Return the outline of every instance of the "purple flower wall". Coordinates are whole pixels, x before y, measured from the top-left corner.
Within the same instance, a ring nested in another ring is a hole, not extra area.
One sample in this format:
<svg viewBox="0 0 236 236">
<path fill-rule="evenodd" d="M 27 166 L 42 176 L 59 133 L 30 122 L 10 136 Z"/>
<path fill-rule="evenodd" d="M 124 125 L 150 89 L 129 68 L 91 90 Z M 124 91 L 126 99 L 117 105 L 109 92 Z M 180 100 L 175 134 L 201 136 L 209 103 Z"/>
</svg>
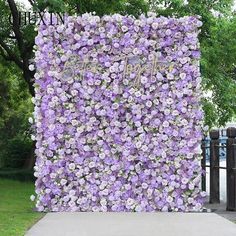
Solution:
<svg viewBox="0 0 236 236">
<path fill-rule="evenodd" d="M 200 160 L 200 143 L 202 136 L 202 120 L 203 116 L 200 104 L 201 92 L 200 83 L 198 34 L 201 23 L 197 17 L 170 18 L 141 15 L 139 19 L 128 16 L 116 15 L 100 17 L 88 14 L 76 17 L 68 17 L 64 25 L 40 25 L 36 43 L 36 54 L 35 58 L 37 70 L 35 77 L 35 102 L 36 150 L 37 160 L 35 165 L 36 187 L 36 206 L 39 211 L 186 211 L 196 211 L 201 210 L 205 194 L 200 188 L 201 173 Z"/>
</svg>

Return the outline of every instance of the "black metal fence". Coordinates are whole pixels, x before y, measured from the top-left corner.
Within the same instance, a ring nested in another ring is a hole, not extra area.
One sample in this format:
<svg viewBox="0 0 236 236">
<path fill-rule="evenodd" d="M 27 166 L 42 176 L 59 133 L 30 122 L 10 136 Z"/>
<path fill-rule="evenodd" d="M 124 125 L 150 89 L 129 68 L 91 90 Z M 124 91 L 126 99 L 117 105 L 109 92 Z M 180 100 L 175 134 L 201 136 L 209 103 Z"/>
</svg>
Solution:
<svg viewBox="0 0 236 236">
<path fill-rule="evenodd" d="M 206 167 L 209 167 L 209 174 L 210 178 L 209 185 L 209 194 L 210 192 L 209 201 L 211 203 L 220 203 L 220 169 L 226 170 L 226 193 L 227 197 L 226 201 L 226 210 L 232 211 L 236 211 L 236 128 L 231 127 L 226 130 L 211 130 L 209 137 L 205 137 L 202 141 L 202 153 L 203 157 L 201 163 L 204 172 L 206 171 Z M 204 173 L 202 176 L 202 190 L 206 191 L 206 177 Z M 220 160 L 225 158 L 226 166 L 220 166 Z"/>
</svg>

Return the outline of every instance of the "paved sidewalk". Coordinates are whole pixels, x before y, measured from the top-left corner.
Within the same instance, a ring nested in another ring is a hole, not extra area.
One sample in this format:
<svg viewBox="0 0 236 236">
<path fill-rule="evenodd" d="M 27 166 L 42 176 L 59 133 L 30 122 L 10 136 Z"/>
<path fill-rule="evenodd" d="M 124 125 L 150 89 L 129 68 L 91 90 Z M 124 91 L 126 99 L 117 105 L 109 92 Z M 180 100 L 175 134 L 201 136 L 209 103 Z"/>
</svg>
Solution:
<svg viewBox="0 0 236 236">
<path fill-rule="evenodd" d="M 206 203 L 205 206 L 207 209 L 211 209 L 211 212 L 213 212 L 235 223 L 236 223 L 236 211 L 226 211 L 226 203 L 222 202 L 218 204 L 212 204 Z"/>
<path fill-rule="evenodd" d="M 207 236 L 211 235 L 218 236 L 236 236 L 236 224 L 233 223 L 214 213 L 49 213 L 29 230 L 26 236 Z"/>
</svg>

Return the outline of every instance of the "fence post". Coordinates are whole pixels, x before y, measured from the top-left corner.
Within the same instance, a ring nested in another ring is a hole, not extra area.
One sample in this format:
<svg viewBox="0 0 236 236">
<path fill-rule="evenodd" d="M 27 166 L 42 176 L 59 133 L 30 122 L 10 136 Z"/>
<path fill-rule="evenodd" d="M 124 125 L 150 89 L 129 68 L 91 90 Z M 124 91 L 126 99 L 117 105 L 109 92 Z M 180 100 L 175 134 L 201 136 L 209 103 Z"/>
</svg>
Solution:
<svg viewBox="0 0 236 236">
<path fill-rule="evenodd" d="M 205 138 L 206 138 L 205 136 L 203 140 L 202 138 L 201 150 L 202 148 L 202 155 L 201 164 L 203 173 L 202 174 L 202 182 L 201 180 L 202 191 L 206 191 L 206 165 L 205 167 L 206 163 L 206 143 Z"/>
<path fill-rule="evenodd" d="M 236 150 L 235 152 L 236 144 L 236 138 L 235 140 L 236 134 L 236 128 L 232 127 L 228 127 L 230 128 L 227 128 L 227 137 L 228 137 L 226 145 L 227 145 L 227 157 L 226 155 L 227 161 L 227 206 L 226 210 L 231 211 L 236 211 Z"/>
<path fill-rule="evenodd" d="M 210 139 L 211 137 L 210 144 L 210 203 L 220 203 L 219 186 L 219 130 L 213 130 L 211 131 L 210 132 Z"/>
</svg>

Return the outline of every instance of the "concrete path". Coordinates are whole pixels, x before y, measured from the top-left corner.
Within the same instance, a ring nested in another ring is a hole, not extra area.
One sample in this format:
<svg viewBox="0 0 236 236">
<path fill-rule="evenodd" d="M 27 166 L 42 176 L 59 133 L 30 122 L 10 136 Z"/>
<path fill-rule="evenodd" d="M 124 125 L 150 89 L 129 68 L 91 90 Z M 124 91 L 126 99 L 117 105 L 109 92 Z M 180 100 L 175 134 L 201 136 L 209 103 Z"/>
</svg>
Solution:
<svg viewBox="0 0 236 236">
<path fill-rule="evenodd" d="M 222 203 L 212 204 L 206 203 L 205 206 L 209 211 L 210 208 L 211 212 L 213 212 L 233 222 L 236 224 L 236 211 L 226 211 L 226 203 L 224 202 L 220 202 Z"/>
<path fill-rule="evenodd" d="M 217 236 L 236 236 L 236 224 L 233 223 L 214 213 L 49 213 L 27 232 L 26 236 L 210 236 L 208 235 Z"/>
</svg>

